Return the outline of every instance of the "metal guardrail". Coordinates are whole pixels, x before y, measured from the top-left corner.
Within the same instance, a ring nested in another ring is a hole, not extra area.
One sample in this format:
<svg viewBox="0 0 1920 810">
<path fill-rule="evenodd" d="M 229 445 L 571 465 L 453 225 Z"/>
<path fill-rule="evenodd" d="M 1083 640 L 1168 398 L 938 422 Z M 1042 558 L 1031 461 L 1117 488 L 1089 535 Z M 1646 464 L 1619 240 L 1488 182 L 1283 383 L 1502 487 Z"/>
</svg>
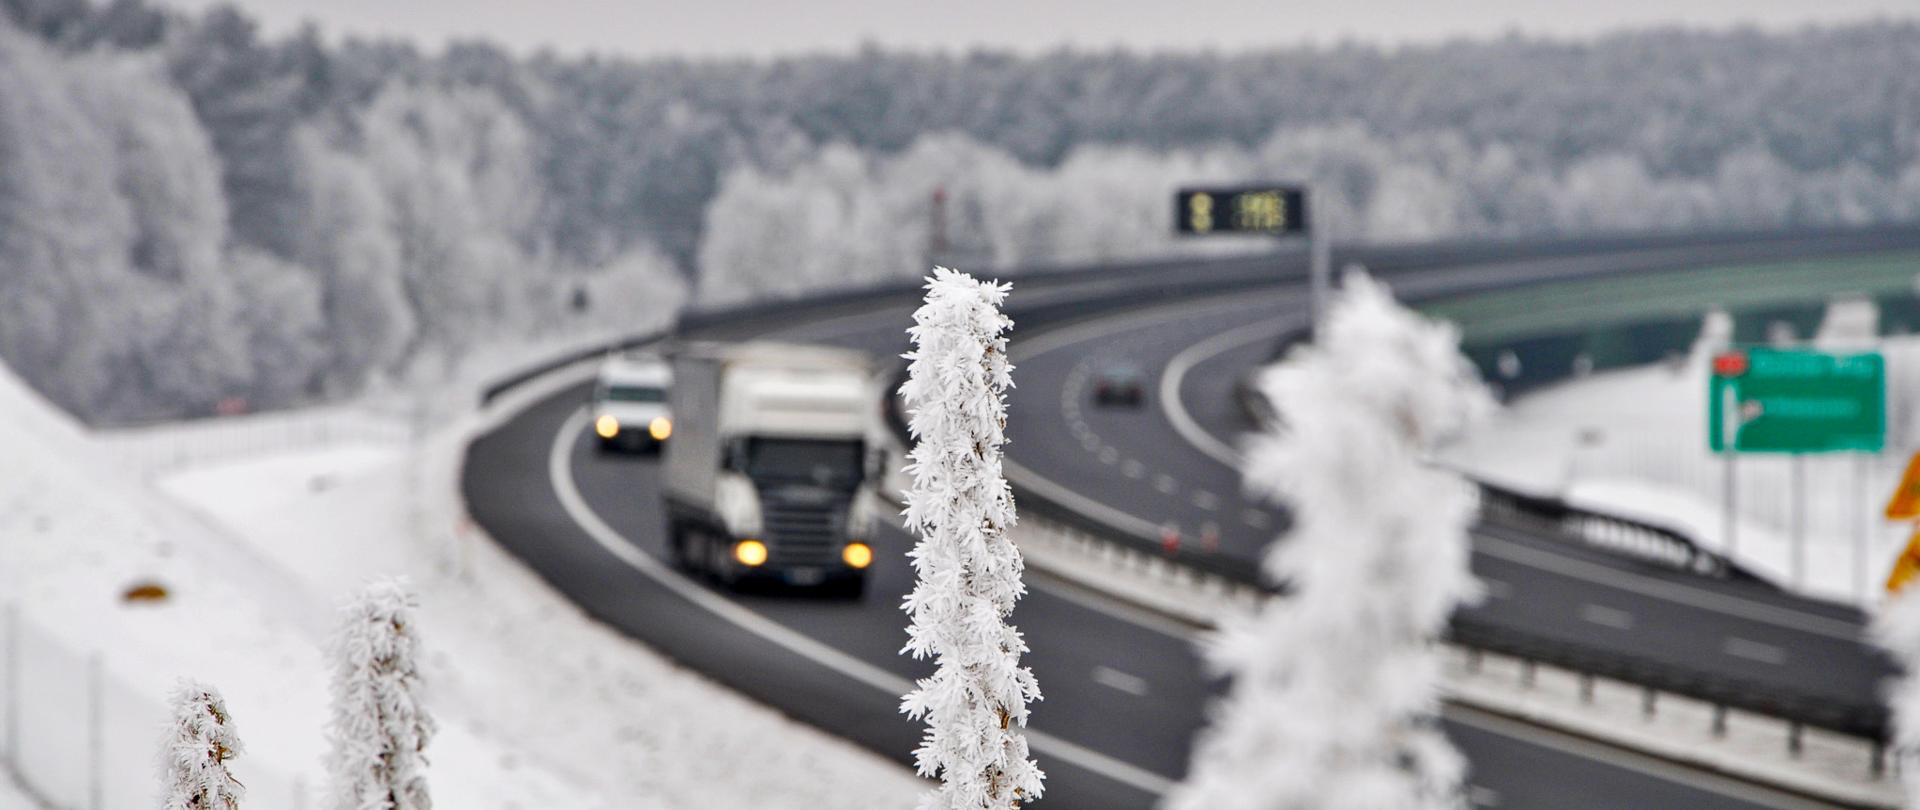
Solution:
<svg viewBox="0 0 1920 810">
<path fill-rule="evenodd" d="M 1711 703 L 1721 717 L 1727 707 L 1778 718 L 1791 724 L 1790 745 L 1797 747 L 1800 726 L 1817 727 L 1873 741 L 1875 773 L 1881 770 L 1889 728 L 1886 709 L 1876 704 L 1845 705 L 1574 642 L 1530 635 L 1457 613 L 1448 637 L 1463 646 L 1643 687 L 1649 711 L 1656 693 L 1665 692 Z M 1084 296 L 1067 289 L 1038 306 L 1010 306 L 1009 315 L 1025 326 L 1058 326 L 1075 319 L 1179 297 L 1270 285 L 1305 275 L 1305 255 L 1300 250 L 1220 259 L 1184 258 L 1125 264 L 1012 272 L 999 275 L 1049 289 L 1099 281 L 1107 284 Z M 1920 229 L 1901 226 L 1871 229 L 1696 236 L 1606 237 L 1538 243 L 1452 242 L 1336 250 L 1339 262 L 1357 261 L 1388 278 L 1434 267 L 1614 252 L 1725 245 L 1735 255 L 1799 256 L 1803 241 L 1825 239 L 1858 244 L 1860 250 L 1920 244 Z M 1482 484 L 1482 515 L 1489 523 L 1616 550 L 1704 575 L 1753 580 L 1752 575 L 1703 549 L 1683 534 L 1654 524 L 1578 509 L 1561 501 Z M 1125 553 L 1170 560 L 1201 578 L 1278 592 L 1261 577 L 1255 561 L 1192 553 L 1087 516 L 1032 489 L 1014 485 L 1023 508 L 1119 546 Z M 918 281 L 882 285 L 792 301 L 775 301 L 683 315 L 673 334 L 788 314 L 796 305 L 816 309 L 879 303 L 897 297 L 907 306 L 917 299 Z M 655 332 L 616 340 L 532 366 L 489 385 L 482 394 L 483 405 L 511 389 L 560 368 L 603 354 L 670 337 L 670 332 Z M 889 395 L 885 412 L 893 430 L 905 438 L 907 428 L 896 397 Z M 1643 257 L 1652 270 L 1659 260 Z"/>
</svg>

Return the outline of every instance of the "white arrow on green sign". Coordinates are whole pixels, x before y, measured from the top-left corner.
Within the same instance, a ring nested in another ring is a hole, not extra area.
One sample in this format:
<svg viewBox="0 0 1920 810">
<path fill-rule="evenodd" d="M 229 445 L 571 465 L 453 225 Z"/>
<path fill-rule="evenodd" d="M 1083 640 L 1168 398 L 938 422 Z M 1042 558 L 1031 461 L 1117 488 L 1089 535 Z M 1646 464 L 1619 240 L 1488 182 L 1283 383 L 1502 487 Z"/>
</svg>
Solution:
<svg viewBox="0 0 1920 810">
<path fill-rule="evenodd" d="M 1796 349 L 1747 348 L 1728 351 L 1714 358 L 1709 393 L 1708 422 L 1710 449 L 1721 453 L 1731 447 L 1736 452 L 1815 453 L 1850 451 L 1879 452 L 1885 441 L 1885 363 L 1878 352 L 1838 354 Z"/>
</svg>

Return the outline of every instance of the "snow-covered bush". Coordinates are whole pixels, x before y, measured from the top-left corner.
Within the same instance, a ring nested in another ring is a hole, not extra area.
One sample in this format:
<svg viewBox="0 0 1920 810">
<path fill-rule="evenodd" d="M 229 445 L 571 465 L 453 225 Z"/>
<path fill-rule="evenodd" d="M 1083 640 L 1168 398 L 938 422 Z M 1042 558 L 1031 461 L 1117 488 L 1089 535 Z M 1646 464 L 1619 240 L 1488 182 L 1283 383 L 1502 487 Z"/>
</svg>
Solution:
<svg viewBox="0 0 1920 810">
<path fill-rule="evenodd" d="M 414 626 L 415 601 L 403 580 L 390 580 L 369 584 L 342 609 L 341 627 L 333 641 L 334 675 L 329 767 L 335 810 L 429 810 L 431 805 L 426 778 L 427 761 L 424 752 L 436 728 L 421 702 L 423 681 L 417 664 L 418 642 Z"/>
<path fill-rule="evenodd" d="M 1006 389 L 1011 383 L 1004 332 L 1012 323 L 998 310 L 1009 288 L 945 268 L 935 268 L 924 305 L 916 312 L 908 379 L 903 387 L 915 445 L 909 456 L 913 486 L 907 494 L 906 525 L 921 537 L 910 556 L 918 579 L 902 606 L 911 618 L 905 651 L 918 659 L 934 657 L 938 669 L 902 699 L 902 712 L 929 725 L 915 756 L 919 773 L 944 781 L 919 804 L 923 810 L 1017 807 L 1041 795 L 1044 775 L 1028 757 L 1027 739 L 1015 728 L 1026 726 L 1029 703 L 1042 697 L 1035 677 L 1019 660 L 1028 649 L 1020 633 L 1005 621 L 1024 592 L 1022 556 L 1006 534 L 1016 519 L 1012 497 L 1001 471 Z"/>
<path fill-rule="evenodd" d="M 1920 802 L 1920 588 L 1909 585 L 1890 599 L 1873 619 L 1871 630 L 1876 642 L 1896 660 L 1905 673 L 1885 695 L 1893 720 L 1893 749 L 1909 808 Z"/>
<path fill-rule="evenodd" d="M 1473 493 L 1457 476 L 1425 464 L 1423 456 L 1435 443 L 1467 428 L 1491 403 L 1448 325 L 1429 322 L 1398 306 L 1385 288 L 1361 273 L 1350 273 L 1332 308 L 1320 343 L 1299 348 L 1258 380 L 1279 415 L 1274 432 L 1251 441 L 1246 476 L 1249 488 L 1284 499 L 1293 508 L 1295 526 L 1268 551 L 1264 572 L 1289 587 L 1247 624 L 1228 629 L 1209 651 L 1211 664 L 1232 677 L 1232 686 L 1195 750 L 1191 775 L 1169 798 L 1177 810 L 1294 807 L 1403 809 L 1457 807 L 1465 763 L 1436 727 L 1438 662 L 1432 646 L 1457 604 L 1475 597 L 1478 589 L 1467 568 Z"/>
<path fill-rule="evenodd" d="M 161 761 L 163 784 L 162 810 L 237 810 L 245 789 L 228 769 L 227 762 L 242 753 L 243 748 L 221 696 L 214 688 L 190 681 L 183 681 L 176 688 L 170 700 L 172 724 L 164 745 Z"/>
</svg>

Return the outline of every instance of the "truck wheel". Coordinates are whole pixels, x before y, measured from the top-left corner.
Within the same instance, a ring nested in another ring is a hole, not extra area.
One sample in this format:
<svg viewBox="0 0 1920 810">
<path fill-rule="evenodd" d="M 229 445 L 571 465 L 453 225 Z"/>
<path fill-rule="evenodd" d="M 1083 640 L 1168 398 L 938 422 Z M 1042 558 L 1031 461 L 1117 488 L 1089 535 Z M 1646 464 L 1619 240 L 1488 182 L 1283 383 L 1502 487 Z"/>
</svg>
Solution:
<svg viewBox="0 0 1920 810">
<path fill-rule="evenodd" d="M 841 583 L 837 588 L 838 595 L 852 601 L 859 601 L 863 599 L 867 586 L 867 577 L 859 576 L 847 580 Z"/>
<path fill-rule="evenodd" d="M 670 561 L 675 568 L 684 571 L 689 571 L 694 568 L 693 561 L 689 553 L 688 542 L 688 533 L 684 527 L 675 525 L 669 528 L 668 548 Z"/>
</svg>

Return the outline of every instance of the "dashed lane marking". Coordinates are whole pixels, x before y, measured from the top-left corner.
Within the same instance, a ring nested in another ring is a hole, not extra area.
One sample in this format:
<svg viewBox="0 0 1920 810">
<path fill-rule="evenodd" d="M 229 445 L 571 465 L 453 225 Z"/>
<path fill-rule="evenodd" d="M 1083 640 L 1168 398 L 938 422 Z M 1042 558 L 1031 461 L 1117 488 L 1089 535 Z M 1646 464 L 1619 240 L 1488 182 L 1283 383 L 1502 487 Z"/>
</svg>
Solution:
<svg viewBox="0 0 1920 810">
<path fill-rule="evenodd" d="M 589 426 L 590 412 L 583 407 L 566 420 L 556 435 L 548 459 L 548 475 L 556 496 L 569 516 L 591 539 L 625 564 L 688 601 L 742 629 L 890 696 L 904 695 L 913 685 L 907 680 L 782 625 L 738 603 L 710 591 L 646 553 L 605 522 L 586 502 L 573 477 L 569 455 L 575 439 Z M 1163 796 L 1174 784 L 1170 779 L 1121 760 L 1033 728 L 1024 730 L 1032 749 L 1146 793 Z"/>
<path fill-rule="evenodd" d="M 1124 476 L 1131 479 L 1138 479 L 1143 477 L 1145 472 L 1143 464 L 1137 460 L 1131 459 L 1127 459 L 1121 465 L 1121 471 Z"/>
<path fill-rule="evenodd" d="M 1217 511 L 1220 501 L 1218 496 L 1208 490 L 1196 490 L 1190 498 L 1196 507 L 1206 511 Z"/>
<path fill-rule="evenodd" d="M 1163 473 L 1156 474 L 1153 484 L 1156 490 L 1164 494 L 1172 495 L 1178 490 L 1177 484 L 1171 476 Z"/>
<path fill-rule="evenodd" d="M 1097 665 L 1092 669 L 1091 677 L 1094 682 L 1136 697 L 1146 697 L 1149 692 L 1148 683 L 1142 678 L 1102 665 Z"/>
<path fill-rule="evenodd" d="M 1634 626 L 1634 617 L 1628 611 L 1590 603 L 1584 603 L 1580 609 L 1580 617 L 1587 622 L 1622 631 L 1629 630 Z"/>
<path fill-rule="evenodd" d="M 1784 649 L 1780 647 L 1737 637 L 1729 637 L 1724 641 L 1722 649 L 1727 655 L 1776 666 L 1784 665 L 1787 656 Z"/>
</svg>

